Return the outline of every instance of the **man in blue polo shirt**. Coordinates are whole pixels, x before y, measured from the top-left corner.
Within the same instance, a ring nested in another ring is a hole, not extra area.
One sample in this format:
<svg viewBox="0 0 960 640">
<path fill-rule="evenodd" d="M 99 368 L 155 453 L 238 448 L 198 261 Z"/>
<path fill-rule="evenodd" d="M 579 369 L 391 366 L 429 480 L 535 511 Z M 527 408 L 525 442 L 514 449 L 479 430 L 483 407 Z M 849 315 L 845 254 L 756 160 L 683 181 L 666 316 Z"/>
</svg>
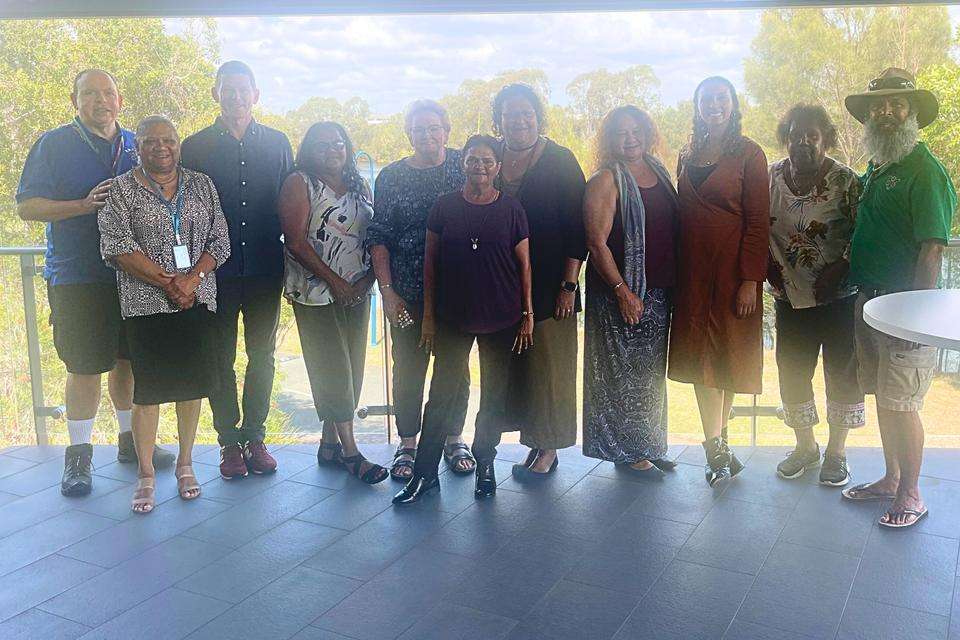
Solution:
<svg viewBox="0 0 960 640">
<path fill-rule="evenodd" d="M 24 220 L 45 222 L 47 243 L 44 276 L 47 282 L 55 349 L 67 370 L 65 398 L 70 445 L 66 450 L 61 492 L 65 495 L 85 495 L 91 491 L 92 430 L 100 400 L 102 373 L 109 372 L 108 387 L 120 427 L 118 458 L 122 463 L 137 461 L 131 430 L 133 380 L 122 331 L 115 272 L 106 267 L 100 255 L 100 241 L 96 212 L 103 206 L 113 178 L 138 165 L 133 133 L 120 128 L 116 118 L 123 103 L 115 78 L 105 70 L 86 69 L 75 77 L 71 98 L 77 114 L 73 121 L 43 134 L 29 152 L 16 195 L 18 215 Z M 154 461 L 155 466 L 171 466 L 174 455 L 159 449 Z"/>
<path fill-rule="evenodd" d="M 217 270 L 217 345 L 220 385 L 209 397 L 221 452 L 220 476 L 229 479 L 276 471 L 276 462 L 264 446 L 265 428 L 275 370 L 274 355 L 279 320 L 283 270 L 283 247 L 276 203 L 282 182 L 292 168 L 294 155 L 286 135 L 253 120 L 252 110 L 260 95 L 251 68 L 240 61 L 229 61 L 219 67 L 211 94 L 220 106 L 220 117 L 210 126 L 183 140 L 180 160 L 185 167 L 207 174 L 215 184 L 228 225 L 231 244 L 231 258 Z M 248 360 L 244 380 L 241 415 L 234 368 L 238 335 L 238 320 L 242 313 L 245 345 Z"/>
</svg>

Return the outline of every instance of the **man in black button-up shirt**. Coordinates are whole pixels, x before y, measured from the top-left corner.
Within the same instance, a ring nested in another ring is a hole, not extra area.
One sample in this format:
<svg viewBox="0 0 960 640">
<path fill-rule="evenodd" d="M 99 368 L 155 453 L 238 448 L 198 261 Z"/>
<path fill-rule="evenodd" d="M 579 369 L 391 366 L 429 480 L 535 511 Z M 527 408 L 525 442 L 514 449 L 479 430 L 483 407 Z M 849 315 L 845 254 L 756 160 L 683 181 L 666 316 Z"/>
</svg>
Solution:
<svg viewBox="0 0 960 640">
<path fill-rule="evenodd" d="M 185 139 L 182 144 L 182 165 L 207 174 L 215 184 L 228 225 L 231 244 L 231 257 L 217 271 L 218 285 L 217 316 L 221 383 L 218 391 L 209 396 L 221 451 L 221 475 L 226 479 L 247 475 L 248 470 L 257 474 L 275 472 L 276 463 L 263 444 L 275 369 L 274 354 L 279 319 L 283 269 L 283 246 L 276 202 L 283 181 L 293 164 L 291 146 L 285 134 L 253 121 L 252 110 L 260 95 L 252 71 L 243 62 L 229 61 L 219 67 L 212 93 L 221 108 L 221 114 L 214 124 Z M 243 313 L 245 346 L 248 358 L 242 402 L 242 423 L 234 369 L 238 331 L 238 318 Z"/>
</svg>

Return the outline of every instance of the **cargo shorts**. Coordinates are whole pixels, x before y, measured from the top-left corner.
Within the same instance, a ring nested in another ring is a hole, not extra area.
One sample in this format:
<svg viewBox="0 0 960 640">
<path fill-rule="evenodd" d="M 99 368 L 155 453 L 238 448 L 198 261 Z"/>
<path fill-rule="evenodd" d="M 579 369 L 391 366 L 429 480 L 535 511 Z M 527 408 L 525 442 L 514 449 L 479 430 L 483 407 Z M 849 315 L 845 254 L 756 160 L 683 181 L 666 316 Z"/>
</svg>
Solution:
<svg viewBox="0 0 960 640">
<path fill-rule="evenodd" d="M 937 362 L 938 348 L 910 342 L 888 335 L 869 326 L 863 319 L 863 305 L 872 297 L 860 292 L 857 299 L 855 333 L 859 383 L 865 394 L 875 395 L 877 407 L 891 411 L 912 412 L 922 410 L 924 398 L 931 385 Z"/>
</svg>

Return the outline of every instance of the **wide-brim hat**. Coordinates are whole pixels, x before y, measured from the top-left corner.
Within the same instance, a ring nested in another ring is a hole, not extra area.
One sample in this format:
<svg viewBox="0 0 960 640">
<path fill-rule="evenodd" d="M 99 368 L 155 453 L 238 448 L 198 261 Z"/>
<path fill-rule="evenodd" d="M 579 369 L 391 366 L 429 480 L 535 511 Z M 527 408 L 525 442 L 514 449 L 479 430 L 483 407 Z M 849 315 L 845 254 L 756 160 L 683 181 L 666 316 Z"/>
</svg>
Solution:
<svg viewBox="0 0 960 640">
<path fill-rule="evenodd" d="M 869 105 L 872 100 L 880 96 L 901 95 L 908 97 L 917 111 L 918 127 L 923 128 L 929 125 L 937 118 L 939 111 L 939 105 L 936 96 L 929 91 L 916 88 L 916 80 L 910 72 L 899 68 L 887 68 L 878 77 L 870 81 L 866 92 L 847 96 L 845 100 L 845 105 L 849 113 L 861 123 L 865 123 L 869 115 Z"/>
</svg>

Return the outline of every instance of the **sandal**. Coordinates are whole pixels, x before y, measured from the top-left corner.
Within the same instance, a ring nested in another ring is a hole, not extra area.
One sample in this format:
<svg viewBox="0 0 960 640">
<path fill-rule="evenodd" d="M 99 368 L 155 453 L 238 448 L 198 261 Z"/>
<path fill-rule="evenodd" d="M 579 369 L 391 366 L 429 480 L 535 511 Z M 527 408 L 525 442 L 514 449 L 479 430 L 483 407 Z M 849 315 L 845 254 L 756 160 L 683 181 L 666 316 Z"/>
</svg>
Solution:
<svg viewBox="0 0 960 640">
<path fill-rule="evenodd" d="M 131 508 L 134 512 L 142 514 L 150 513 L 155 506 L 155 477 L 138 477 L 137 484 L 131 504 Z"/>
<path fill-rule="evenodd" d="M 922 507 L 919 509 L 904 509 L 895 511 L 891 510 L 887 511 L 880 519 L 877 523 L 881 526 L 889 528 L 907 528 L 916 525 L 921 519 L 927 515 L 928 511 L 926 507 Z M 914 516 L 913 520 L 897 524 L 893 522 L 894 518 L 905 515 Z"/>
<path fill-rule="evenodd" d="M 452 472 L 458 475 L 463 475 L 472 474 L 476 468 L 476 461 L 468 445 L 462 442 L 456 442 L 451 444 L 445 444 L 443 448 L 443 456 L 446 463 Z M 469 460 L 470 464 L 463 468 L 459 463 L 464 460 Z"/>
<path fill-rule="evenodd" d="M 413 474 L 414 466 L 417 450 L 416 448 L 409 448 L 401 446 L 395 451 L 394 459 L 390 471 L 390 475 L 393 479 L 406 482 L 409 481 Z M 402 473 L 406 469 L 410 470 L 409 474 Z"/>
<path fill-rule="evenodd" d="M 180 497 L 185 500 L 192 500 L 199 497 L 201 489 L 191 465 L 178 466 L 174 474 L 177 480 L 178 493 Z M 191 495 L 195 491 L 196 493 Z"/>
<path fill-rule="evenodd" d="M 525 460 L 522 464 L 523 467 L 529 468 L 535 462 L 541 451 L 540 449 L 533 448 L 529 451 Z"/>
<path fill-rule="evenodd" d="M 655 467 L 664 472 L 673 471 L 676 469 L 677 463 L 676 461 L 663 458 L 656 459 L 651 459 L 649 460 Z"/>
<path fill-rule="evenodd" d="M 386 479 L 389 475 L 388 470 L 382 466 L 368 461 L 360 452 L 355 455 L 348 457 L 341 456 L 340 461 L 346 468 L 348 472 L 368 484 L 376 484 Z"/>
<path fill-rule="evenodd" d="M 317 452 L 317 457 L 318 465 L 325 466 L 332 466 L 340 464 L 342 457 L 342 447 L 340 443 L 330 444 L 326 444 L 321 441 L 320 445 Z"/>
<path fill-rule="evenodd" d="M 844 489 L 841 493 L 843 498 L 853 501 L 870 501 L 891 500 L 897 497 L 893 494 L 886 494 L 873 492 L 870 488 L 874 483 L 863 483 Z"/>
</svg>

